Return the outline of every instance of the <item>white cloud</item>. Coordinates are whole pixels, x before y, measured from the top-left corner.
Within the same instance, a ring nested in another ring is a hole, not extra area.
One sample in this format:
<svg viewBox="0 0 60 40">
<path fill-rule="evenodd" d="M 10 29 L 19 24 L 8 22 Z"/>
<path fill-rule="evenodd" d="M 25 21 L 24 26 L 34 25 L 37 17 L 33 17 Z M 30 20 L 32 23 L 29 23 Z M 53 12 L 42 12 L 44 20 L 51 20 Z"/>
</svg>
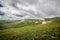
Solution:
<svg viewBox="0 0 60 40">
<path fill-rule="evenodd" d="M 7 19 L 19 19 L 32 18 L 43 18 L 47 17 L 60 16 L 60 7 L 59 3 L 60 1 L 58 0 L 37 0 L 39 1 L 35 0 L 1 0 L 0 1 L 2 1 L 1 4 L 5 6 L 1 8 L 0 7 L 0 12 L 2 12 L 6 14 L 2 17 L 1 15 L 0 18 Z M 18 15 L 22 15 L 23 17 L 18 16 Z M 16 15 L 17 15 L 17 16 L 16 17 Z"/>
</svg>

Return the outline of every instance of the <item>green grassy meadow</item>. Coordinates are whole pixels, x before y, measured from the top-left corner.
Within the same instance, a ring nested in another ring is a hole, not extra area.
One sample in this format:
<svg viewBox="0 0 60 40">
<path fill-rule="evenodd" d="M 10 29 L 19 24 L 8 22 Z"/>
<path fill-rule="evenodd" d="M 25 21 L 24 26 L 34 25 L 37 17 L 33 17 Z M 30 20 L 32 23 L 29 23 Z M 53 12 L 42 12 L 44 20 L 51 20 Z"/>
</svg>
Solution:
<svg viewBox="0 0 60 40">
<path fill-rule="evenodd" d="M 42 22 L 41 24 L 42 20 L 37 20 L 33 19 L 35 20 L 29 20 L 31 19 L 27 20 L 26 20 L 22 22 L 19 20 L 18 21 L 14 20 L 15 21 L 11 21 L 5 22 L 7 21 L 1 21 L 0 24 L 0 40 L 60 40 L 60 17 L 55 17 L 57 18 L 53 18 L 45 19 L 47 20 L 45 21 L 50 20 L 53 22 L 46 24 L 42 24 Z M 35 22 L 37 21 L 40 22 L 36 24 Z"/>
</svg>

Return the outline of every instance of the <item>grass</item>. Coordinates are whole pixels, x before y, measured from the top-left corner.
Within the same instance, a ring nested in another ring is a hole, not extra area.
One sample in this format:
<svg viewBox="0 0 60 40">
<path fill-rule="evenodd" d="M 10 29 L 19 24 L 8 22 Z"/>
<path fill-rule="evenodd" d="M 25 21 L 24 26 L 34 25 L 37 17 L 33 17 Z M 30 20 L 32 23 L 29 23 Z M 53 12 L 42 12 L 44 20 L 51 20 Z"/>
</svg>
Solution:
<svg viewBox="0 0 60 40">
<path fill-rule="evenodd" d="M 55 19 L 52 23 L 46 24 L 37 24 L 36 25 L 34 24 L 35 25 L 32 24 L 27 25 L 29 24 L 24 25 L 24 27 L 19 27 L 20 25 L 19 24 L 15 26 L 17 27 L 15 28 L 10 28 L 2 30 L 0 30 L 0 40 L 60 40 L 60 22 L 59 24 L 60 21 L 56 20 L 55 22 Z"/>
<path fill-rule="evenodd" d="M 60 30 L 59 32 L 57 28 L 59 28 L 55 25 L 48 26 L 50 25 L 46 24 L 48 25 L 40 25 L 42 24 L 34 26 L 29 26 L 28 28 L 28 26 L 20 28 L 14 28 L 2 30 L 0 30 L 0 40 L 59 40 L 59 37 L 58 37 L 60 34 Z M 55 26 L 56 26 L 56 27 L 55 28 Z"/>
</svg>

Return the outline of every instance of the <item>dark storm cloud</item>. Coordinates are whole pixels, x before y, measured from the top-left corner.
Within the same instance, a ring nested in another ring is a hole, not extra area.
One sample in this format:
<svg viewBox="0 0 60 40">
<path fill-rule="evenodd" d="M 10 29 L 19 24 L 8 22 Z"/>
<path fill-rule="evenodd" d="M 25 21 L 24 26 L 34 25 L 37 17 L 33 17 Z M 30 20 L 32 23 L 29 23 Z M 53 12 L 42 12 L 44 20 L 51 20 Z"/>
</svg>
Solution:
<svg viewBox="0 0 60 40">
<path fill-rule="evenodd" d="M 0 4 L 0 7 L 2 7 L 4 6 Z"/>
<path fill-rule="evenodd" d="M 2 12 L 0 12 L 0 16 L 4 16 L 5 14 Z"/>
<path fill-rule="evenodd" d="M 60 16 L 60 0 L 5 0 L 3 1 L 4 0 L 0 0 L 4 2 L 1 3 L 4 3 L 5 7 L 0 9 L 2 10 L 1 11 L 6 13 L 4 14 L 0 14 L 1 15 L 6 15 L 6 18 L 9 17 L 14 19 L 17 18 L 17 19 L 20 18 L 21 20 L 21 16 L 22 14 L 23 18 L 35 18 L 33 17 L 38 18 L 43 18 L 47 17 Z M 13 17 L 11 17 L 11 16 L 12 16 Z"/>
</svg>

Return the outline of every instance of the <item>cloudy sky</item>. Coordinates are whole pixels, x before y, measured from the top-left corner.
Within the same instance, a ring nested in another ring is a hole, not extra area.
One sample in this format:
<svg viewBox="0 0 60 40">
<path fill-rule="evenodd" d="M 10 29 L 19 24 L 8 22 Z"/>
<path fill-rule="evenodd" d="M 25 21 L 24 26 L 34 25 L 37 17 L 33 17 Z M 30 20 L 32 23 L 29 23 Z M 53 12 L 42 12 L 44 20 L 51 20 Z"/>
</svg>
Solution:
<svg viewBox="0 0 60 40">
<path fill-rule="evenodd" d="M 34 19 L 41 18 L 46 18 L 55 17 L 59 17 L 60 15 L 60 0 L 0 0 L 0 20 L 5 20 L 9 19 L 16 20 L 25 19 L 36 18 Z"/>
</svg>

